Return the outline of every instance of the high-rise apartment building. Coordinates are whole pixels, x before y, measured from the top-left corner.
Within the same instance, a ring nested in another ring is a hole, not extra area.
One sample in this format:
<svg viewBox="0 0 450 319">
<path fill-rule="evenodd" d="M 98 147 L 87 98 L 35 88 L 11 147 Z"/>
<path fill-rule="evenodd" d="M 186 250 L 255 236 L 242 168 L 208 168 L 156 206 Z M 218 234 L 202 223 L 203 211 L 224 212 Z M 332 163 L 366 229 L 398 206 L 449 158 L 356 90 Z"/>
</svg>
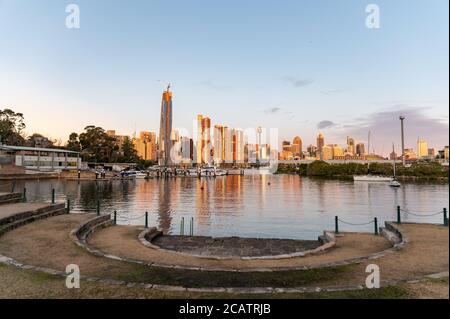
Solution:
<svg viewBox="0 0 450 319">
<path fill-rule="evenodd" d="M 245 151 L 244 132 L 241 130 L 237 129 L 233 129 L 231 133 L 232 137 L 232 141 L 233 163 L 244 163 L 245 159 Z"/>
<path fill-rule="evenodd" d="M 363 143 L 358 143 L 356 146 L 356 155 L 359 156 L 364 156 L 366 154 L 365 149 L 365 144 Z"/>
<path fill-rule="evenodd" d="M 317 135 L 317 145 L 316 156 L 317 156 L 321 159 L 323 159 L 322 154 L 322 148 L 323 148 L 325 144 L 324 143 L 324 137 L 322 133 L 319 133 L 318 137 Z"/>
<path fill-rule="evenodd" d="M 302 141 L 300 137 L 298 136 L 296 136 L 293 140 L 293 142 L 291 146 L 291 150 L 294 158 L 301 159 L 303 155 L 302 145 Z"/>
<path fill-rule="evenodd" d="M 202 115 L 198 115 L 197 120 L 197 139 L 196 143 L 197 145 L 197 152 L 196 157 L 198 165 L 208 164 L 209 165 L 212 161 L 211 150 L 212 152 L 211 137 L 210 131 L 211 129 L 211 121 L 209 117 L 205 117 Z"/>
<path fill-rule="evenodd" d="M 137 152 L 138 156 L 145 160 L 149 160 L 154 161 L 157 159 L 157 144 L 156 135 L 154 132 L 150 132 L 142 131 L 137 139 L 136 137 L 132 140 L 134 147 Z"/>
<path fill-rule="evenodd" d="M 356 152 L 355 147 L 355 143 L 354 139 L 348 136 L 347 137 L 347 152 L 352 155 L 355 155 Z"/>
<path fill-rule="evenodd" d="M 161 107 L 160 129 L 159 136 L 159 146 L 158 159 L 159 165 L 167 166 L 171 164 L 170 156 L 170 152 L 172 145 L 171 137 L 172 131 L 172 93 L 170 90 L 170 84 L 163 93 Z"/>
<path fill-rule="evenodd" d="M 322 147 L 321 158 L 323 160 L 332 160 L 333 158 L 333 146 L 331 145 L 327 145 Z"/>
<path fill-rule="evenodd" d="M 417 144 L 417 156 L 420 158 L 427 157 L 428 155 L 428 144 L 425 140 L 421 139 L 418 139 Z"/>
</svg>

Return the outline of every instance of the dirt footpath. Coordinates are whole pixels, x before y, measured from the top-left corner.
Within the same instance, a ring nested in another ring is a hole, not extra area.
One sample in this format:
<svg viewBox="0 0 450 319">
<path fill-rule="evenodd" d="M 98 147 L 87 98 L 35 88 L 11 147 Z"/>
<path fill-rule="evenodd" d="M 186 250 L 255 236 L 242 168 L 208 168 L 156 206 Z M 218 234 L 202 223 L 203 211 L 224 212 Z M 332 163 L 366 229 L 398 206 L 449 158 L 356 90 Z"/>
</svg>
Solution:
<svg viewBox="0 0 450 319">
<path fill-rule="evenodd" d="M 90 245 L 104 252 L 119 256 L 161 264 L 208 268 L 208 267 L 233 268 L 245 269 L 262 267 L 267 268 L 309 266 L 333 262 L 341 260 L 364 256 L 390 248 L 389 244 L 383 237 L 370 234 L 360 233 L 348 233 L 338 238 L 337 246 L 322 254 L 311 256 L 286 259 L 272 260 L 246 260 L 234 259 L 218 260 L 199 258 L 193 256 L 179 255 L 175 253 L 151 249 L 142 245 L 138 239 L 138 235 L 143 229 L 138 227 L 128 226 L 114 226 L 102 230 L 93 234 L 88 241 Z"/>
</svg>

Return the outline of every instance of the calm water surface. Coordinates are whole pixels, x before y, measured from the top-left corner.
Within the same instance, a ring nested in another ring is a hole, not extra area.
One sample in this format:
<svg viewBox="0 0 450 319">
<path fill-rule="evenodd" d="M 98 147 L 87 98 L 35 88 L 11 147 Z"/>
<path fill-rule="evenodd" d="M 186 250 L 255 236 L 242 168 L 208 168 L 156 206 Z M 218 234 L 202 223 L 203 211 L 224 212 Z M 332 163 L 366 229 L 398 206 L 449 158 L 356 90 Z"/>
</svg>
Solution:
<svg viewBox="0 0 450 319">
<path fill-rule="evenodd" d="M 449 206 L 449 184 L 404 183 L 398 190 L 383 183 L 370 183 L 336 180 L 314 179 L 290 175 L 245 175 L 202 179 L 192 178 L 162 179 L 106 182 L 45 180 L 21 182 L 17 184 L 17 190 L 26 187 L 29 200 L 50 200 L 52 187 L 56 189 L 57 200 L 71 199 L 72 212 L 95 211 L 96 201 L 100 199 L 102 212 L 118 211 L 120 215 L 119 222 L 123 224 L 144 225 L 143 213 L 148 210 L 150 226 L 156 226 L 166 232 L 179 234 L 181 217 L 185 218 L 185 233 L 188 233 L 190 218 L 194 217 L 194 231 L 196 235 L 258 237 L 314 239 L 325 229 L 334 229 L 334 215 L 352 223 L 363 223 L 378 217 L 380 224 L 387 220 L 395 220 L 397 204 L 413 212 L 423 214 L 437 212 Z M 404 220 L 442 223 L 442 215 L 431 217 L 414 217 L 403 215 Z M 365 226 L 340 225 L 341 230 L 373 231 L 373 224 Z"/>
</svg>

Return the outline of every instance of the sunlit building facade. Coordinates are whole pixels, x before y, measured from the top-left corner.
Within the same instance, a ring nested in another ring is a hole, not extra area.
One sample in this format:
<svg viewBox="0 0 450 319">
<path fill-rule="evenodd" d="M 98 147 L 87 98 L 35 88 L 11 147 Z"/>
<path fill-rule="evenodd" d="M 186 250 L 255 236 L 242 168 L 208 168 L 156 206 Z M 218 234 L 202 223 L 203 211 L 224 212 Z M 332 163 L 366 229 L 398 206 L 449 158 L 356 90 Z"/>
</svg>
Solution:
<svg viewBox="0 0 450 319">
<path fill-rule="evenodd" d="M 159 130 L 159 146 L 158 159 L 159 165 L 166 166 L 171 165 L 170 152 L 172 145 L 171 137 L 172 133 L 172 93 L 170 90 L 170 84 L 165 92 L 163 92 L 161 107 L 160 132 Z"/>
<path fill-rule="evenodd" d="M 211 155 L 212 151 L 211 138 L 211 122 L 210 118 L 202 115 L 198 115 L 197 120 L 197 138 L 196 145 L 197 143 L 196 157 L 196 161 L 198 165 L 202 165 L 206 164 L 207 165 L 211 164 L 212 160 L 212 156 Z"/>
<path fill-rule="evenodd" d="M 428 155 L 428 144 L 425 140 L 421 139 L 418 139 L 417 144 L 417 156 L 420 158 L 427 157 Z"/>
<path fill-rule="evenodd" d="M 144 132 L 140 132 L 140 135 L 132 140 L 134 147 L 137 152 L 138 156 L 144 160 L 157 161 L 157 144 L 156 133 L 152 132 L 142 131 Z"/>
</svg>

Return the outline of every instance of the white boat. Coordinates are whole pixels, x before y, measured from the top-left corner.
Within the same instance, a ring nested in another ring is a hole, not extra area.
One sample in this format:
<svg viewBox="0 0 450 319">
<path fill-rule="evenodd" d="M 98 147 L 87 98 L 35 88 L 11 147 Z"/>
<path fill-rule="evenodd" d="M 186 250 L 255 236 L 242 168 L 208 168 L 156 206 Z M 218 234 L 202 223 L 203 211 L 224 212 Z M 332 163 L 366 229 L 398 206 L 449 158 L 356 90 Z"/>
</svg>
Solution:
<svg viewBox="0 0 450 319">
<path fill-rule="evenodd" d="M 400 187 L 401 185 L 397 180 L 393 179 L 389 184 L 389 186 L 394 187 Z"/>
<path fill-rule="evenodd" d="M 390 181 L 389 186 L 392 187 L 400 187 L 401 185 L 396 178 L 396 164 L 395 159 L 394 157 L 393 164 L 393 179 Z M 393 154 L 395 154 L 394 143 L 393 145 Z"/>
<path fill-rule="evenodd" d="M 208 166 L 201 168 L 200 172 L 201 176 L 208 177 L 224 176 L 228 174 L 227 173 L 225 170 L 219 169 L 215 167 L 211 166 Z"/>
<path fill-rule="evenodd" d="M 368 175 L 353 176 L 354 181 L 374 182 L 391 182 L 393 179 L 390 177 L 381 176 L 373 175 L 368 174 Z"/>
<path fill-rule="evenodd" d="M 370 182 L 391 182 L 393 179 L 390 177 L 380 176 L 376 175 L 372 175 L 369 173 L 366 175 L 361 175 L 353 176 L 353 180 L 355 181 Z M 368 141 L 368 149 L 370 155 L 370 132 L 369 130 Z M 368 173 L 369 171 L 370 165 L 370 161 L 368 161 L 367 168 Z"/>
</svg>

